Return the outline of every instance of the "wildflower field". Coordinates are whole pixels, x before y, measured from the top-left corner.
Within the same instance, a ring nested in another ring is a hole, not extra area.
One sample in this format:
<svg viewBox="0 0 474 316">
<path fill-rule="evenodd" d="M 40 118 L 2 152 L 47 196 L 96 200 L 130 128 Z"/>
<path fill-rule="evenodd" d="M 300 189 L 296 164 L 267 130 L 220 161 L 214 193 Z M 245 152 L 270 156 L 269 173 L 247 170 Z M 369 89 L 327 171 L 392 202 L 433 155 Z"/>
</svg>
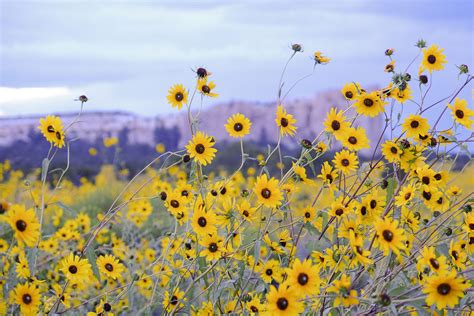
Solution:
<svg viewBox="0 0 474 316">
<path fill-rule="evenodd" d="M 241 159 L 241 165 L 232 170 L 212 165 L 220 153 L 215 146 L 220 141 L 201 129 L 211 117 L 198 117 L 201 105 L 218 96 L 219 86 L 215 84 L 210 69 L 200 68 L 194 70 L 196 85 L 190 88 L 178 83 L 169 88 L 167 102 L 177 111 L 187 111 L 189 126 L 189 143 L 183 148 L 172 153 L 159 143 L 156 157 L 134 175 L 113 164 L 103 165 L 99 174 L 75 183 L 68 178 L 69 164 L 53 168 L 56 153 L 69 150 L 75 143 L 68 136 L 68 130 L 94 102 L 84 95 L 77 99 L 78 111 L 76 119 L 66 127 L 58 116 L 47 115 L 38 122 L 48 153 L 32 173 L 14 170 L 8 161 L 0 163 L 0 315 L 300 315 L 348 315 L 401 314 L 472 315 L 474 308 L 473 287 L 474 221 L 473 168 L 469 151 L 474 112 L 458 94 L 472 88 L 472 78 L 467 65 L 450 64 L 442 48 L 419 41 L 416 45 L 419 52 L 407 66 L 395 63 L 398 51 L 386 49 L 387 86 L 367 92 L 353 77 L 339 90 L 346 100 L 326 113 L 321 132 L 312 139 L 300 139 L 298 122 L 285 107 L 286 97 L 298 82 L 285 84 L 285 73 L 293 59 L 306 55 L 301 45 L 293 44 L 281 75 L 276 97 L 277 111 L 268 114 L 268 124 L 276 124 L 280 133 L 272 136 L 275 142 L 256 155 L 246 152 L 246 136 L 252 133 L 252 122 L 241 113 L 233 113 L 222 128 L 239 144 L 233 154 Z M 458 67 L 457 90 L 442 92 L 446 97 L 440 100 L 430 96 L 431 84 L 448 67 Z M 370 141 L 366 131 L 358 122 L 361 117 L 384 117 L 384 127 L 376 142 Z M 314 64 L 311 75 L 318 76 L 318 69 L 332 61 L 322 53 L 317 52 L 311 55 Z M 299 154 L 293 157 L 282 153 L 281 142 L 291 138 L 299 147 Z M 119 146 L 117 138 L 106 138 L 103 147 Z M 439 111 L 435 120 L 426 116 L 429 111 Z M 461 154 L 470 157 L 466 163 L 458 164 Z M 450 128 L 441 130 L 439 122 L 449 122 Z M 89 154 L 96 157 L 99 149 L 91 148 Z"/>
</svg>

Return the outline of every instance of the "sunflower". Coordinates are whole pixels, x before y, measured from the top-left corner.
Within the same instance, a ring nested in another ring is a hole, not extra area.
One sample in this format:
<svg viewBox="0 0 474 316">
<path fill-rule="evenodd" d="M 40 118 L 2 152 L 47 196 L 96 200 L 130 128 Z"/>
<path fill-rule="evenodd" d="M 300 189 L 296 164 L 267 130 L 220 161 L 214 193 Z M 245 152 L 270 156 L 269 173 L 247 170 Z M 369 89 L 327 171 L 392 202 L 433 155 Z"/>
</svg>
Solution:
<svg viewBox="0 0 474 316">
<path fill-rule="evenodd" d="M 415 198 L 415 187 L 413 183 L 411 183 L 401 188 L 398 194 L 395 198 L 395 205 L 399 207 L 404 206 Z"/>
<path fill-rule="evenodd" d="M 170 313 L 174 310 L 177 311 L 184 307 L 184 302 L 186 302 L 186 298 L 184 298 L 184 291 L 180 291 L 179 289 L 175 289 L 172 295 L 171 295 L 169 291 L 166 291 L 165 294 L 163 301 L 163 306 L 168 313 Z"/>
<path fill-rule="evenodd" d="M 167 198 L 165 202 L 165 205 L 170 213 L 175 216 L 178 214 L 184 213 L 186 210 L 186 203 L 187 205 L 186 197 L 182 195 L 181 191 L 175 190 L 167 194 Z"/>
<path fill-rule="evenodd" d="M 318 175 L 318 178 L 323 179 L 321 180 L 329 186 L 331 186 L 333 184 L 338 175 L 338 174 L 334 169 L 329 163 L 328 161 L 325 161 L 322 166 L 320 175 Z"/>
<path fill-rule="evenodd" d="M 64 274 L 69 281 L 73 283 L 84 284 L 89 278 L 89 274 L 91 270 L 91 266 L 86 259 L 82 259 L 78 256 L 77 256 L 70 252 L 69 256 L 65 257 L 60 263 L 60 269 Z"/>
<path fill-rule="evenodd" d="M 356 154 L 346 150 L 342 150 L 342 151 L 336 153 L 332 162 L 333 162 L 336 169 L 340 171 L 344 174 L 347 175 L 351 172 L 356 170 L 358 167 L 358 159 Z"/>
<path fill-rule="evenodd" d="M 406 89 L 401 90 L 399 87 L 395 87 L 391 90 L 390 95 L 393 99 L 397 100 L 398 102 L 403 104 L 403 103 L 412 98 L 412 91 L 408 84 L 405 88 Z"/>
<path fill-rule="evenodd" d="M 211 163 L 218 149 L 213 148 L 215 143 L 213 138 L 202 132 L 198 131 L 189 142 L 186 147 L 187 151 L 191 158 L 197 159 L 197 162 L 204 166 Z"/>
<path fill-rule="evenodd" d="M 121 272 L 125 271 L 125 267 L 120 263 L 118 259 L 117 259 L 112 255 L 102 255 L 97 258 L 96 263 L 100 272 L 104 275 L 111 278 L 115 280 L 116 279 L 121 276 Z"/>
<path fill-rule="evenodd" d="M 188 92 L 182 84 L 174 84 L 168 91 L 167 99 L 169 104 L 171 104 L 173 108 L 177 107 L 179 111 L 182 108 L 183 104 L 187 104 L 188 100 Z"/>
<path fill-rule="evenodd" d="M 369 143 L 369 141 L 366 135 L 365 129 L 361 127 L 357 127 L 359 128 L 347 128 L 345 132 L 343 134 L 341 138 L 342 145 L 348 149 L 354 151 L 358 151 L 365 148 L 370 148 Z"/>
<path fill-rule="evenodd" d="M 206 257 L 206 261 L 211 261 L 220 259 L 224 252 L 225 251 L 223 239 L 216 234 L 207 234 L 202 236 L 202 239 L 199 240 L 199 244 L 205 248 L 200 252 L 200 257 Z"/>
<path fill-rule="evenodd" d="M 407 132 L 407 137 L 411 137 L 415 138 L 419 135 L 427 135 L 430 127 L 427 120 L 419 115 L 417 115 L 411 114 L 408 118 L 407 117 L 402 125 L 403 131 Z"/>
<path fill-rule="evenodd" d="M 314 180 L 308 178 L 305 167 L 295 164 L 297 163 L 292 162 L 292 168 L 294 171 L 296 179 L 301 182 L 308 185 L 313 185 L 315 184 Z"/>
<path fill-rule="evenodd" d="M 22 314 L 27 315 L 36 315 L 38 311 L 39 307 L 41 303 L 41 298 L 40 289 L 34 284 L 26 283 L 24 284 L 19 284 L 16 286 L 14 291 L 15 293 L 14 300 L 15 298 L 15 303 L 19 305 L 21 310 Z"/>
<path fill-rule="evenodd" d="M 41 132 L 47 141 L 53 144 L 55 144 L 57 140 L 56 132 L 61 134 L 63 130 L 63 124 L 60 118 L 56 116 L 47 115 L 46 118 L 41 118 L 40 120 L 40 124 L 39 128 Z"/>
<path fill-rule="evenodd" d="M 240 204 L 237 205 L 237 209 L 244 219 L 249 222 L 252 223 L 256 216 L 255 217 L 256 209 L 258 208 L 253 207 L 252 208 L 250 204 L 247 200 L 243 200 Z"/>
<path fill-rule="evenodd" d="M 428 48 L 423 48 L 423 59 L 420 68 L 420 73 L 427 69 L 430 73 L 433 71 L 438 71 L 444 69 L 444 64 L 447 63 L 446 57 L 443 53 L 444 49 L 440 49 L 437 45 L 433 45 Z"/>
<path fill-rule="evenodd" d="M 335 201 L 331 203 L 331 205 L 329 213 L 331 216 L 340 217 L 347 216 L 351 210 L 351 208 L 350 206 L 346 206 L 343 202 L 343 196 L 338 197 Z"/>
<path fill-rule="evenodd" d="M 470 118 L 474 116 L 474 111 L 468 108 L 467 105 L 467 100 L 463 99 L 456 98 L 453 105 L 449 104 L 447 105 L 451 110 L 451 112 L 452 116 L 457 123 L 465 127 L 470 130 L 473 123 L 473 119 Z"/>
<path fill-rule="evenodd" d="M 406 238 L 403 233 L 403 229 L 398 228 L 398 221 L 394 220 L 393 221 L 388 218 L 380 219 L 375 222 L 375 228 L 379 247 L 383 252 L 386 257 L 391 249 L 395 254 L 399 255 L 399 251 L 404 248 L 404 242 Z"/>
<path fill-rule="evenodd" d="M 360 85 L 357 83 L 352 82 L 350 83 L 346 83 L 341 90 L 342 95 L 344 96 L 346 100 L 353 100 L 360 94 L 361 90 Z"/>
<path fill-rule="evenodd" d="M 382 144 L 382 153 L 384 157 L 388 162 L 392 163 L 396 163 L 400 161 L 403 150 L 393 141 L 388 140 Z"/>
<path fill-rule="evenodd" d="M 352 305 L 358 304 L 357 291 L 351 288 L 351 278 L 344 274 L 342 274 L 340 280 L 335 280 L 332 284 L 327 290 L 328 293 L 334 293 L 337 295 L 334 301 L 334 307 L 338 307 L 342 304 L 345 308 Z"/>
<path fill-rule="evenodd" d="M 277 179 L 273 178 L 268 179 L 267 175 L 265 174 L 256 179 L 254 187 L 254 191 L 257 197 L 258 202 L 263 205 L 272 208 L 278 207 L 281 203 L 282 197 L 283 199 L 282 193 L 278 187 L 279 184 Z"/>
<path fill-rule="evenodd" d="M 441 257 L 436 256 L 435 249 L 434 247 L 429 247 L 425 246 L 421 252 L 417 264 L 417 269 L 422 272 L 427 267 L 432 271 L 436 273 L 443 273 L 447 271 L 448 267 L 445 256 L 439 256 Z"/>
<path fill-rule="evenodd" d="M 298 294 L 296 290 L 290 287 L 286 286 L 286 284 L 281 284 L 278 288 L 278 290 L 275 286 L 271 286 L 270 290 L 267 296 L 266 313 L 268 315 L 280 316 L 291 315 L 297 315 L 304 311 L 304 304 L 298 300 Z"/>
<path fill-rule="evenodd" d="M 313 264 L 310 260 L 301 261 L 297 258 L 294 262 L 291 268 L 286 270 L 288 277 L 286 281 L 289 286 L 297 290 L 298 292 L 307 296 L 315 295 L 319 294 L 320 286 L 319 268 Z"/>
<path fill-rule="evenodd" d="M 243 115 L 244 114 L 237 113 L 228 118 L 227 124 L 225 126 L 226 130 L 229 134 L 232 137 L 237 138 L 241 138 L 250 133 L 250 128 L 252 124 L 250 120 Z"/>
<path fill-rule="evenodd" d="M 208 234 L 208 233 L 213 234 L 216 230 L 216 226 L 215 226 L 217 222 L 215 213 L 210 210 L 206 212 L 204 207 L 197 207 L 194 212 L 191 224 L 194 232 L 201 236 Z"/>
<path fill-rule="evenodd" d="M 25 245 L 29 247 L 34 247 L 35 244 L 40 236 L 39 230 L 40 226 L 33 209 L 26 210 L 23 205 L 12 205 L 10 209 L 5 218 L 7 223 L 9 223 L 12 228 L 14 232 L 19 245 L 21 246 Z"/>
<path fill-rule="evenodd" d="M 349 122 L 345 122 L 346 118 L 343 114 L 343 110 L 339 111 L 335 108 L 331 108 L 331 109 L 328 113 L 325 121 L 324 122 L 325 131 L 332 134 L 337 138 L 335 139 L 340 139 L 344 133 L 349 127 L 350 126 Z"/>
<path fill-rule="evenodd" d="M 218 96 L 218 94 L 213 92 L 214 89 L 216 85 L 215 84 L 213 81 L 209 81 L 209 83 L 206 76 L 205 78 L 199 79 L 198 78 L 197 85 L 197 89 L 202 95 L 206 96 L 213 97 L 213 98 Z"/>
<path fill-rule="evenodd" d="M 318 51 L 316 51 L 313 56 L 314 59 L 316 64 L 325 64 L 329 63 L 331 59 L 327 57 L 322 55 L 322 52 Z"/>
<path fill-rule="evenodd" d="M 454 240 L 451 240 L 450 245 L 449 252 L 450 258 L 452 262 L 458 269 L 463 270 L 466 268 L 466 263 L 468 262 L 467 255 L 466 251 L 463 248 L 462 244 L 464 241 L 459 242 L 454 242 Z"/>
<path fill-rule="evenodd" d="M 264 282 L 268 283 L 272 283 L 273 280 L 280 282 L 282 281 L 282 278 L 281 278 L 283 270 L 281 270 L 279 261 L 274 259 L 271 259 L 266 262 L 262 267 L 260 273 L 261 278 Z"/>
<path fill-rule="evenodd" d="M 370 117 L 374 117 L 378 115 L 384 111 L 384 107 L 386 103 L 380 97 L 377 91 L 374 91 L 370 93 L 364 93 L 358 96 L 354 105 L 358 114 L 365 115 Z"/>
<path fill-rule="evenodd" d="M 427 278 L 423 290 L 422 288 L 423 293 L 427 294 L 426 301 L 427 305 L 431 306 L 436 304 L 438 309 L 442 309 L 448 307 L 453 307 L 458 304 L 460 298 L 464 297 L 464 291 L 470 287 L 469 282 L 457 277 L 455 270 L 442 274 L 435 274 Z"/>
<path fill-rule="evenodd" d="M 293 136 L 296 132 L 297 127 L 295 126 L 296 120 L 291 114 L 288 114 L 281 104 L 277 108 L 276 117 L 275 121 L 280 130 L 280 134 L 283 136 L 288 135 Z"/>
</svg>

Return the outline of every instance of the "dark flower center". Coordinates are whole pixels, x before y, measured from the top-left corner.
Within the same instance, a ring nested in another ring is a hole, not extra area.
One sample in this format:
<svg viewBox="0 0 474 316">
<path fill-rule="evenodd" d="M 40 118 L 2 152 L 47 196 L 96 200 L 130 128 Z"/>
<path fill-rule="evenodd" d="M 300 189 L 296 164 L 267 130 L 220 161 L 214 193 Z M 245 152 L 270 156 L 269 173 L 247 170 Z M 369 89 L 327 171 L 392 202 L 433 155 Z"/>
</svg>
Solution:
<svg viewBox="0 0 474 316">
<path fill-rule="evenodd" d="M 277 301 L 277 305 L 278 309 L 282 310 L 286 310 L 288 307 L 289 303 L 287 299 L 285 298 L 279 298 Z"/>
<path fill-rule="evenodd" d="M 437 270 L 437 268 L 438 270 L 440 266 L 438 260 L 434 258 L 431 258 L 429 261 L 433 268 Z"/>
<path fill-rule="evenodd" d="M 425 176 L 423 177 L 422 178 L 422 182 L 427 185 L 430 183 L 430 178 L 426 176 Z"/>
<path fill-rule="evenodd" d="M 22 299 L 23 303 L 27 304 L 27 305 L 31 303 L 32 302 L 32 298 L 30 294 L 24 294 L 22 297 Z"/>
<path fill-rule="evenodd" d="M 443 284 L 438 285 L 437 290 L 438 293 L 442 295 L 447 295 L 451 291 L 451 287 L 450 285 L 446 283 L 441 283 Z"/>
<path fill-rule="evenodd" d="M 266 275 L 271 276 L 273 274 L 273 270 L 272 269 L 268 269 L 265 271 Z"/>
<path fill-rule="evenodd" d="M 184 98 L 184 96 L 182 92 L 177 92 L 175 95 L 175 100 L 179 102 L 181 102 Z"/>
<path fill-rule="evenodd" d="M 411 127 L 413 128 L 417 128 L 419 126 L 419 122 L 417 121 L 412 121 L 410 124 Z"/>
<path fill-rule="evenodd" d="M 207 225 L 207 221 L 205 217 L 199 217 L 198 220 L 198 225 L 201 227 L 205 227 Z"/>
<path fill-rule="evenodd" d="M 364 99 L 364 102 L 363 102 L 365 106 L 369 107 L 373 106 L 374 103 L 372 99 L 368 98 Z"/>
<path fill-rule="evenodd" d="M 341 164 L 345 167 L 349 166 L 350 163 L 348 159 L 345 158 L 341 160 Z"/>
<path fill-rule="evenodd" d="M 344 212 L 344 210 L 342 209 L 337 209 L 335 212 L 335 213 L 337 216 L 341 216 Z"/>
<path fill-rule="evenodd" d="M 391 151 L 393 154 L 397 154 L 398 152 L 398 151 L 397 147 L 393 146 L 392 148 L 391 146 Z"/>
<path fill-rule="evenodd" d="M 305 212 L 304 216 L 306 217 L 304 218 L 310 218 L 311 216 L 312 215 L 308 212 Z"/>
<path fill-rule="evenodd" d="M 348 142 L 353 145 L 355 145 L 357 142 L 357 138 L 353 136 L 351 136 L 348 138 Z"/>
<path fill-rule="evenodd" d="M 175 200 L 171 200 L 171 201 L 170 203 L 173 208 L 178 208 L 180 206 L 179 202 Z"/>
<path fill-rule="evenodd" d="M 367 210 L 365 206 L 362 206 L 361 209 L 361 214 L 365 216 L 367 214 Z"/>
<path fill-rule="evenodd" d="M 423 191 L 422 195 L 426 200 L 430 200 L 432 196 L 430 192 Z"/>
<path fill-rule="evenodd" d="M 18 220 L 16 223 L 16 228 L 21 232 L 25 231 L 27 227 L 27 223 L 23 220 Z"/>
<path fill-rule="evenodd" d="M 345 97 L 349 99 L 352 99 L 353 97 L 353 93 L 350 91 L 348 91 L 345 93 Z"/>
<path fill-rule="evenodd" d="M 334 131 L 336 131 L 340 129 L 340 122 L 336 120 L 334 120 L 333 122 L 332 120 L 331 126 Z"/>
<path fill-rule="evenodd" d="M 250 308 L 252 312 L 257 313 L 259 311 L 257 307 L 253 306 L 250 307 Z"/>
<path fill-rule="evenodd" d="M 55 131 L 54 127 L 50 125 L 47 127 L 47 131 L 50 133 L 54 133 Z"/>
<path fill-rule="evenodd" d="M 235 123 L 234 126 L 234 130 L 238 132 L 239 132 L 243 130 L 243 125 L 240 123 Z"/>
<path fill-rule="evenodd" d="M 173 295 L 170 301 L 171 306 L 172 305 L 176 305 L 178 303 L 178 299 L 177 296 Z"/>
<path fill-rule="evenodd" d="M 200 144 L 197 144 L 195 147 L 196 152 L 199 154 L 203 154 L 205 150 L 205 149 L 204 145 Z"/>
<path fill-rule="evenodd" d="M 103 305 L 104 311 L 109 312 L 112 308 L 110 304 L 108 303 L 106 303 Z"/>
<path fill-rule="evenodd" d="M 462 119 L 464 117 L 464 113 L 463 111 L 458 109 L 458 110 L 455 111 L 455 115 L 460 119 Z"/>
<path fill-rule="evenodd" d="M 209 94 L 211 90 L 209 86 L 205 85 L 203 85 L 202 88 L 202 92 L 206 94 Z"/>
<path fill-rule="evenodd" d="M 269 189 L 265 188 L 263 190 L 262 188 L 261 194 L 263 198 L 268 199 L 271 197 L 271 191 Z"/>
<path fill-rule="evenodd" d="M 70 265 L 68 269 L 70 273 L 75 274 L 76 274 L 78 270 L 76 266 L 74 265 Z"/>
<path fill-rule="evenodd" d="M 427 60 L 430 64 L 434 64 L 436 61 L 436 57 L 433 55 L 429 55 L 427 59 Z"/>
<path fill-rule="evenodd" d="M 207 71 L 206 69 L 201 67 L 202 68 L 198 68 L 196 72 L 197 72 L 198 77 L 203 78 L 207 76 Z"/>
<path fill-rule="evenodd" d="M 112 264 L 108 263 L 105 264 L 105 269 L 110 272 L 112 272 L 114 269 Z"/>
<path fill-rule="evenodd" d="M 456 260 L 460 259 L 459 258 L 458 252 L 454 250 L 451 252 L 452 257 Z"/>
<path fill-rule="evenodd" d="M 56 138 L 59 140 L 61 140 L 61 133 L 60 132 L 56 132 Z"/>
<path fill-rule="evenodd" d="M 333 178 L 331 174 L 327 174 L 326 177 L 326 178 L 330 184 L 331 183 L 333 182 Z"/>
<path fill-rule="evenodd" d="M 434 178 L 438 181 L 440 181 L 442 178 L 441 174 L 437 173 L 438 174 L 435 174 Z"/>
<path fill-rule="evenodd" d="M 241 213 L 246 217 L 250 216 L 249 215 L 249 212 L 246 210 L 245 210 Z"/>
<path fill-rule="evenodd" d="M 289 123 L 287 118 L 281 118 L 280 122 L 282 127 L 287 127 Z"/>
<path fill-rule="evenodd" d="M 371 200 L 370 202 L 370 206 L 373 210 L 377 205 L 377 204 L 376 200 Z"/>
<path fill-rule="evenodd" d="M 298 276 L 298 283 L 301 285 L 306 285 L 308 283 L 309 279 L 308 275 L 305 273 L 300 273 Z"/>
<path fill-rule="evenodd" d="M 406 199 L 404 200 L 409 200 L 411 196 L 411 192 L 407 192 L 409 193 L 406 193 L 404 197 Z"/>
<path fill-rule="evenodd" d="M 214 242 L 212 242 L 209 246 L 208 248 L 210 252 L 214 253 L 215 252 L 218 250 L 218 247 L 216 243 Z"/>
<path fill-rule="evenodd" d="M 382 234 L 384 239 L 388 242 L 391 242 L 392 241 L 394 236 L 393 233 L 389 230 L 384 230 Z"/>
</svg>

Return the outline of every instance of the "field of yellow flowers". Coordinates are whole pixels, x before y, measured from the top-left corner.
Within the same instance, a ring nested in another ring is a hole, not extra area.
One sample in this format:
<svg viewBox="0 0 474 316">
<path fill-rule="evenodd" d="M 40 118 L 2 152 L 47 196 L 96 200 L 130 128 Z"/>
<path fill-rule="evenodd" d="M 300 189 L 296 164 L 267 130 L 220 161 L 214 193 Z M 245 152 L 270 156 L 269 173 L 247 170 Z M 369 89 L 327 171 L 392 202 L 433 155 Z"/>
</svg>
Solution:
<svg viewBox="0 0 474 316">
<path fill-rule="evenodd" d="M 131 314 L 180 315 L 276 315 L 405 314 L 470 315 L 474 309 L 473 286 L 474 222 L 473 165 L 469 162 L 455 169 L 460 152 L 473 138 L 459 137 L 461 129 L 471 131 L 474 113 L 459 95 L 473 80 L 467 65 L 459 65 L 458 88 L 440 101 L 430 99 L 431 80 L 450 65 L 441 48 L 419 40 L 419 53 L 409 65 L 400 66 L 395 63 L 393 49 L 386 49 L 387 63 L 385 70 L 391 79 L 385 88 L 368 92 L 355 81 L 345 84 L 340 91 L 348 102 L 327 112 L 322 132 L 313 139 L 298 139 L 298 123 L 285 108 L 285 98 L 289 91 L 282 84 L 286 69 L 292 59 L 304 53 L 301 45 L 294 44 L 280 79 L 276 113 L 268 113 L 281 132 L 273 136 L 276 144 L 255 158 L 246 152 L 246 136 L 252 132 L 252 122 L 241 113 L 233 113 L 222 128 L 240 144 L 241 165 L 235 170 L 208 171 L 218 153 L 215 139 L 201 130 L 195 111 L 206 98 L 217 97 L 218 88 L 206 68 L 195 69 L 196 86 L 189 90 L 179 83 L 169 89 L 168 102 L 174 109 L 187 111 L 189 122 L 189 143 L 181 151 L 169 152 L 160 144 L 156 158 L 136 174 L 127 175 L 112 165 L 105 165 L 94 179 L 82 179 L 80 185 L 73 184 L 67 177 L 68 165 L 53 169 L 51 165 L 58 151 L 69 151 L 68 128 L 78 121 L 89 100 L 86 96 L 79 97 L 80 108 L 76 120 L 64 127 L 60 117 L 46 116 L 38 124 L 49 152 L 36 172 L 29 174 L 13 169 L 6 160 L 0 166 L 0 315 L 126 315 Z M 357 124 L 360 116 L 385 116 L 384 131 L 377 143 L 370 143 L 364 128 Z M 295 157 L 283 156 L 280 144 L 283 138 L 294 138 L 300 145 L 300 154 Z M 315 52 L 313 72 L 331 61 L 320 52 Z M 435 121 L 425 114 L 433 108 L 441 110 Z M 372 153 L 369 161 L 360 160 L 361 149 Z M 117 146 L 117 138 L 103 140 L 106 147 Z M 438 124 L 450 121 L 451 129 L 439 130 Z M 420 90 L 420 98 L 413 98 L 413 89 Z M 333 150 L 337 151 L 328 159 L 324 154 Z M 276 158 L 278 169 L 269 168 Z M 97 155 L 97 149 L 90 148 L 90 155 Z M 321 172 L 315 172 L 315 164 L 321 165 Z"/>
</svg>

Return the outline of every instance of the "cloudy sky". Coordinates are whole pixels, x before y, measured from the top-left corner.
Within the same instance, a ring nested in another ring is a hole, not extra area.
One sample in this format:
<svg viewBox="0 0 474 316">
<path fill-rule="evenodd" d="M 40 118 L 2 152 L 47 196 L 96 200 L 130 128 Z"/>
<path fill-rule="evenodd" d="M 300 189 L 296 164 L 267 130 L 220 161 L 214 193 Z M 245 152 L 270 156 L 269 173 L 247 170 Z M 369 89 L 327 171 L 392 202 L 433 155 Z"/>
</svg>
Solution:
<svg viewBox="0 0 474 316">
<path fill-rule="evenodd" d="M 289 45 L 300 42 L 306 50 L 297 56 L 288 71 L 287 84 L 311 71 L 313 63 L 310 57 L 313 51 L 320 50 L 332 58 L 331 64 L 316 69 L 314 76 L 300 84 L 290 97 L 305 97 L 329 89 L 338 89 L 347 81 L 357 81 L 363 84 L 384 86 L 390 79 L 382 70 L 388 59 L 382 54 L 386 48 L 395 47 L 397 65 L 404 66 L 418 53 L 414 43 L 420 38 L 444 47 L 449 63 L 444 72 L 435 75 L 433 100 L 448 95 L 460 84 L 455 66 L 464 63 L 473 66 L 472 0 L 377 1 L 296 1 L 256 0 L 240 1 L 171 1 L 44 0 L 40 1 L 0 0 L 1 17 L 0 22 L 0 114 L 5 115 L 72 111 L 78 108 L 72 100 L 82 93 L 90 97 L 87 107 L 102 110 L 123 110 L 145 115 L 154 115 L 171 111 L 165 98 L 168 87 L 177 82 L 192 86 L 195 78 L 191 70 L 203 65 L 212 71 L 220 97 L 216 102 L 232 100 L 270 101 L 275 99 L 280 71 L 290 53 Z M 470 98 L 470 88 L 464 96 Z"/>
</svg>

